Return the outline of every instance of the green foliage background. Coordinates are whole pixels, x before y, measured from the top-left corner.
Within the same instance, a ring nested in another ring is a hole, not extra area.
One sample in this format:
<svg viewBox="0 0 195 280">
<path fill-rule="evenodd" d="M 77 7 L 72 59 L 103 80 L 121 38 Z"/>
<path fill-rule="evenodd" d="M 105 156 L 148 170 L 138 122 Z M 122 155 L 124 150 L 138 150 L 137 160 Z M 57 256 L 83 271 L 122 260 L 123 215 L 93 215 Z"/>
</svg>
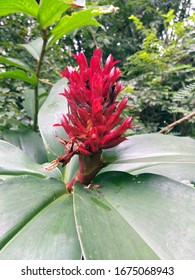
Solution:
<svg viewBox="0 0 195 280">
<path fill-rule="evenodd" d="M 94 26 L 76 30 L 60 39 L 46 52 L 40 76 L 42 81 L 41 88 L 43 101 L 52 86 L 60 76 L 59 72 L 69 65 L 75 63 L 71 53 L 83 50 L 89 58 L 94 48 L 101 47 L 106 58 L 111 52 L 116 59 L 120 59 L 123 70 L 124 83 L 127 87 L 123 94 L 129 96 L 129 105 L 134 107 L 126 114 L 133 114 L 137 126 L 136 133 L 153 132 L 159 131 L 162 127 L 192 112 L 195 104 L 194 87 L 194 24 L 186 26 L 186 19 L 192 12 L 191 0 L 175 1 L 153 1 L 149 0 L 129 1 L 101 1 L 87 1 L 87 6 L 105 5 L 112 4 L 119 8 L 115 13 L 99 16 L 99 21 L 103 27 Z M 0 27 L 0 54 L 17 58 L 21 58 L 35 67 L 36 61 L 19 45 L 27 43 L 40 36 L 39 26 L 34 19 L 25 15 L 12 14 L 1 18 Z M 32 125 L 32 115 L 26 110 L 25 101 L 29 97 L 27 91 L 25 95 L 23 93 L 26 88 L 26 83 L 14 80 L 1 80 L 0 111 L 0 131 L 11 128 L 16 129 Z M 195 135 L 194 122 L 192 119 L 175 127 L 174 132 L 180 135 Z M 170 28 L 174 29 L 171 35 L 167 33 Z M 159 51 L 159 47 L 164 50 L 164 55 Z M 178 36 L 175 40 L 173 32 Z M 7 70 L 14 67 L 6 66 Z M 195 21 L 191 15 L 191 22 Z M 3 70 L 5 65 L 0 65 Z M 182 43 L 178 44 L 179 39 Z"/>
</svg>

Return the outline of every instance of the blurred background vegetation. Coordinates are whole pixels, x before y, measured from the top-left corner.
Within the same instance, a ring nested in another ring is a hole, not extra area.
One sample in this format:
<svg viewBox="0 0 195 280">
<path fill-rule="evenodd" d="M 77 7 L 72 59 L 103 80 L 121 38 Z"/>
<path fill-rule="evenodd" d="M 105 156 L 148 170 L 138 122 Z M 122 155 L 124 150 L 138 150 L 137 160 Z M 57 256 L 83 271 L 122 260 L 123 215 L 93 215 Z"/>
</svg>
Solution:
<svg viewBox="0 0 195 280">
<path fill-rule="evenodd" d="M 100 0 L 98 1 L 86 1 L 88 6 L 105 5 L 111 4 L 119 8 L 115 13 L 99 16 L 98 20 L 103 27 L 89 27 L 73 32 L 69 36 L 65 36 L 49 49 L 44 58 L 44 64 L 41 71 L 41 79 L 42 83 L 40 94 L 40 106 L 48 94 L 50 88 L 60 77 L 59 73 L 68 65 L 74 65 L 75 61 L 71 54 L 83 50 L 88 58 L 92 55 L 93 49 L 101 46 L 105 59 L 111 52 L 117 60 L 122 60 L 119 66 L 123 72 L 123 83 L 126 87 L 121 96 L 128 96 L 130 108 L 125 113 L 133 115 L 136 126 L 134 133 L 158 132 L 161 128 L 194 112 L 195 102 L 195 17 L 192 0 L 169 0 L 165 1 L 155 0 L 122 0 L 106 1 Z M 23 82 L 10 79 L 0 80 L 0 132 L 9 129 L 17 130 L 32 125 L 32 103 L 29 86 Z M 40 36 L 40 31 L 35 19 L 22 15 L 14 14 L 0 18 L 0 55 L 26 60 L 27 62 L 31 61 L 32 68 L 36 66 L 36 61 L 19 45 L 28 43 Z M 195 137 L 195 120 L 193 117 L 174 127 L 171 132 L 178 135 Z M 5 65 L 0 64 L 0 70 L 4 71 Z M 10 68 L 6 66 L 6 70 Z"/>
</svg>

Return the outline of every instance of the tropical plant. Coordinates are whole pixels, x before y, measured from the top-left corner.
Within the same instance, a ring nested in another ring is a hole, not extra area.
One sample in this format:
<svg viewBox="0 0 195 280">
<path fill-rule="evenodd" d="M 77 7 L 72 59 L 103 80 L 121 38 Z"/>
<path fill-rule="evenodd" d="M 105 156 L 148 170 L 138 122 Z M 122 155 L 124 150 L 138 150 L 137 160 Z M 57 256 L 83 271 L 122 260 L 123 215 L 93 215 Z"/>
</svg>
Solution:
<svg viewBox="0 0 195 280">
<path fill-rule="evenodd" d="M 136 135 L 127 138 L 123 135 L 127 129 L 133 129 L 132 116 L 120 117 L 127 106 L 127 98 L 117 101 L 118 96 L 123 87 L 119 79 L 121 72 L 111 54 L 103 64 L 101 50 L 96 48 L 89 64 L 83 52 L 74 55 L 79 65 L 79 69 L 69 66 L 60 74 L 64 77 L 55 84 L 41 106 L 37 118 L 40 133 L 30 130 L 15 133 L 11 130 L 6 132 L 7 141 L 0 140 L 0 259 L 190 259 L 194 259 L 195 233 L 194 221 L 195 199 L 194 183 L 195 153 L 195 141 L 188 137 L 180 137 L 157 134 Z M 23 67 L 20 73 L 23 80 L 34 81 L 32 85 L 38 87 L 38 72 L 32 72 L 31 77 L 27 75 L 29 68 L 21 62 L 8 58 L 1 58 L 13 66 Z M 47 3 L 55 1 L 42 0 L 38 9 L 38 19 L 44 28 L 56 14 L 47 9 Z M 31 15 L 36 16 L 37 4 L 31 11 L 32 1 L 21 1 L 21 5 L 13 7 L 17 2 L 9 0 L 0 4 L 6 10 L 4 4 L 11 3 L 8 12 L 16 11 L 28 3 Z M 54 3 L 70 5 L 70 1 L 56 1 Z M 35 51 L 37 45 L 31 42 L 29 47 Z M 40 61 L 41 56 L 38 56 L 38 68 Z M 61 22 L 62 17 L 54 28 Z"/>
</svg>

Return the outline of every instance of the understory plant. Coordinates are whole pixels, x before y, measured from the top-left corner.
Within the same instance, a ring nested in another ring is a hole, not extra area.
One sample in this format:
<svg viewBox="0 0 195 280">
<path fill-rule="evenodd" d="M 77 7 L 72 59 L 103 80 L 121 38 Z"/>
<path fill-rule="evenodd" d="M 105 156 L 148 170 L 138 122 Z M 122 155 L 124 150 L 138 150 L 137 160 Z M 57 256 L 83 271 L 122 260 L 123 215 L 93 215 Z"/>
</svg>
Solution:
<svg viewBox="0 0 195 280">
<path fill-rule="evenodd" d="M 195 199 L 194 185 L 195 179 L 195 141 L 188 137 L 180 137 L 158 134 L 147 134 L 125 137 L 123 133 L 134 127 L 132 116 L 124 118 L 121 115 L 129 103 L 126 97 L 119 102 L 117 98 L 123 87 L 120 80 L 121 70 L 115 65 L 120 61 L 115 61 L 111 54 L 103 63 L 101 49 L 96 49 L 89 63 L 82 51 L 74 55 L 80 68 L 65 66 L 61 73 L 62 77 L 53 87 L 37 113 L 38 129 L 20 132 L 6 132 L 7 141 L 0 140 L 0 259 L 67 259 L 71 260 L 94 259 L 195 259 L 195 225 L 194 221 Z M 38 9 L 43 5 L 49 2 L 42 0 Z"/>
</svg>

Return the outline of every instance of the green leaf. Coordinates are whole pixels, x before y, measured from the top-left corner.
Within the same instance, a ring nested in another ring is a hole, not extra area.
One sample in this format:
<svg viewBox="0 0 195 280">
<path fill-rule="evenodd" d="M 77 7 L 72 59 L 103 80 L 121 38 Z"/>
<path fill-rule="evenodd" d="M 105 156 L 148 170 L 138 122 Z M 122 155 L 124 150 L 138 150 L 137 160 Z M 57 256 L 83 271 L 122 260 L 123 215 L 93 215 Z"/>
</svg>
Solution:
<svg viewBox="0 0 195 280">
<path fill-rule="evenodd" d="M 108 172 L 102 174 L 97 177 L 94 183 L 99 184 L 100 188 L 88 189 L 83 189 L 81 184 L 78 183 L 74 189 L 74 204 L 77 228 L 83 252 L 86 259 L 191 259 L 195 259 L 195 226 L 194 222 L 195 200 L 195 189 L 161 176 L 148 174 L 144 174 L 137 176 L 132 176 L 127 173 L 119 172 Z"/>
<path fill-rule="evenodd" d="M 0 63 L 7 64 L 13 66 L 17 66 L 15 67 L 23 69 L 27 71 L 34 72 L 27 64 L 20 60 L 14 58 L 8 57 L 6 57 L 0 56 Z"/>
<path fill-rule="evenodd" d="M 61 174 L 59 170 L 57 168 L 51 171 L 49 171 L 45 170 L 43 166 L 38 164 L 34 162 L 23 152 L 18 148 L 11 144 L 7 142 L 0 140 L 0 175 L 11 175 L 9 176 L 18 175 L 27 175 L 29 174 L 40 177 L 53 177 L 59 179 L 61 178 Z"/>
<path fill-rule="evenodd" d="M 64 16 L 52 30 L 52 34 L 57 34 L 60 32 L 66 32 L 63 34 L 70 32 L 75 29 L 84 25 L 86 25 L 87 21 L 93 19 L 94 16 L 98 16 L 100 13 L 99 9 L 97 8 L 98 9 L 90 8 L 92 9 L 83 10 L 76 12 L 72 13 L 69 17 L 69 15 Z M 96 20 L 96 25 L 100 25 Z M 64 29 L 66 30 L 63 30 Z"/>
<path fill-rule="evenodd" d="M 191 180 L 195 180 L 195 173 L 191 171 L 195 169 L 195 140 L 187 137 L 180 137 L 157 134 L 148 134 L 144 135 L 131 136 L 125 141 L 116 147 L 108 150 L 105 150 L 103 154 L 104 161 L 110 164 L 100 172 L 117 170 L 118 171 L 125 171 L 134 174 L 146 173 L 147 172 L 166 176 L 179 181 Z"/>
<path fill-rule="evenodd" d="M 46 100 L 39 111 L 38 119 L 39 127 L 42 137 L 43 140 L 48 153 L 49 158 L 52 159 L 56 158 L 56 156 L 65 154 L 64 153 L 64 146 L 61 144 L 59 142 L 56 138 L 56 134 L 57 134 L 62 137 L 66 137 L 66 135 L 63 128 L 61 127 L 54 127 L 53 125 L 57 123 L 60 123 L 61 114 L 65 114 L 68 113 L 68 109 L 67 102 L 65 98 L 59 94 L 64 92 L 64 88 L 67 84 L 67 80 L 64 78 L 60 80 L 52 87 L 52 88 Z"/>
<path fill-rule="evenodd" d="M 38 17 L 40 24 L 44 30 L 46 28 L 60 19 L 62 15 L 67 9 L 71 7 L 74 2 L 75 1 L 68 0 L 70 1 L 54 0 L 42 0 L 40 4 Z"/>
<path fill-rule="evenodd" d="M 35 111 L 35 94 L 33 89 L 27 88 L 26 89 L 25 88 L 23 92 L 24 102 L 23 100 L 22 104 L 28 116 L 34 121 Z M 39 91 L 38 92 L 39 94 Z"/>
<path fill-rule="evenodd" d="M 31 176 L 17 176 L 19 177 L 8 178 L 1 180 L 0 189 L 0 213 L 2 213 L 0 220 L 0 259 L 80 259 L 81 252 L 75 227 L 72 203 L 72 195 L 65 194 L 64 184 L 54 179 L 42 179 Z"/>
<path fill-rule="evenodd" d="M 153 165 L 155 166 L 141 168 L 138 170 L 131 172 L 131 174 L 137 174 L 146 173 L 159 174 L 188 185 L 193 185 L 193 182 L 195 182 L 195 171 L 194 173 L 195 168 L 195 164 L 186 162 L 186 163 L 179 164 L 171 163 L 173 164 L 166 163 L 168 164 Z"/>
<path fill-rule="evenodd" d="M 17 79 L 24 81 L 32 85 L 37 85 L 38 81 L 38 80 L 35 74 L 29 73 L 28 75 L 25 71 L 21 70 L 13 70 L 11 71 L 1 72 L 0 75 L 0 79 L 4 78 L 8 78 Z"/>
<path fill-rule="evenodd" d="M 94 9 L 94 8 L 90 9 L 84 10 L 77 12 L 73 12 L 70 16 L 66 15 L 67 16 L 62 17 L 55 27 L 51 30 L 52 35 L 49 40 L 48 46 L 50 46 L 55 42 L 66 34 L 67 34 L 76 29 L 84 26 L 89 25 L 101 26 L 93 17 L 97 16 L 97 15 L 101 14 L 100 9 L 98 8 Z"/>
<path fill-rule="evenodd" d="M 68 163 L 64 169 L 63 176 L 63 181 L 66 183 L 70 182 L 72 179 L 76 174 L 79 168 L 79 164 L 78 155 L 74 155 L 70 162 Z"/>
<path fill-rule="evenodd" d="M 74 187 L 74 205 L 77 229 L 80 238 L 83 255 L 87 259 L 106 259 L 110 260 L 117 259 L 158 259 L 158 256 L 154 252 L 139 235 L 136 231 L 113 206 L 111 202 L 110 204 L 103 195 L 101 195 L 102 190 L 99 192 L 95 190 L 83 190 L 81 184 L 77 183 Z"/>
<path fill-rule="evenodd" d="M 94 17 L 99 15 L 104 14 L 115 12 L 118 8 L 113 6 L 114 5 L 108 5 L 106 6 L 100 6 L 95 8 L 91 8 L 77 12 L 72 13 L 70 16 L 67 15 L 61 18 L 54 28 L 51 31 L 52 35 L 49 39 L 48 46 L 49 47 L 59 39 L 64 36 L 64 35 L 69 33 L 78 28 L 79 28 L 90 25 L 97 26 L 102 26 L 99 22 L 94 19 Z"/>
<path fill-rule="evenodd" d="M 22 13 L 27 14 L 33 17 L 37 18 L 38 12 L 38 7 L 39 7 L 36 1 L 34 0 L 5 0 L 7 1 L 2 0 L 1 2 L 0 0 L 0 16 L 2 16 L 13 13 Z"/>
<path fill-rule="evenodd" d="M 41 138 L 38 134 L 31 130 L 25 129 L 21 130 L 14 131 L 8 130 L 4 130 L 2 134 L 4 140 L 7 141 L 12 144 L 19 148 L 34 161 L 40 164 L 47 162 L 47 157 L 45 149 Z"/>
<path fill-rule="evenodd" d="M 22 104 L 28 116 L 33 120 L 34 120 L 35 110 L 35 105 L 34 90 L 28 88 L 23 91 L 24 101 L 23 100 Z M 39 110 L 44 101 L 45 101 L 46 97 L 44 94 L 45 93 L 45 89 L 41 88 L 40 87 L 38 91 L 39 97 Z"/>
<path fill-rule="evenodd" d="M 18 45 L 24 48 L 38 61 L 39 61 L 42 47 L 43 45 L 43 39 L 40 37 L 35 40 L 34 40 L 27 44 L 20 44 Z"/>
<path fill-rule="evenodd" d="M 39 111 L 38 120 L 40 132 L 45 145 L 49 161 L 55 160 L 57 156 L 64 155 L 64 147 L 56 138 L 56 134 L 63 138 L 68 139 L 67 135 L 62 127 L 54 127 L 53 124 L 60 123 L 61 115 L 68 113 L 68 108 L 66 99 L 59 94 L 64 92 L 64 88 L 65 88 L 67 84 L 67 79 L 63 78 L 56 83 L 52 88 L 46 100 Z M 76 155 L 67 166 L 63 168 L 62 176 L 63 174 L 63 180 L 65 183 L 70 181 L 78 170 L 78 158 Z"/>
</svg>

